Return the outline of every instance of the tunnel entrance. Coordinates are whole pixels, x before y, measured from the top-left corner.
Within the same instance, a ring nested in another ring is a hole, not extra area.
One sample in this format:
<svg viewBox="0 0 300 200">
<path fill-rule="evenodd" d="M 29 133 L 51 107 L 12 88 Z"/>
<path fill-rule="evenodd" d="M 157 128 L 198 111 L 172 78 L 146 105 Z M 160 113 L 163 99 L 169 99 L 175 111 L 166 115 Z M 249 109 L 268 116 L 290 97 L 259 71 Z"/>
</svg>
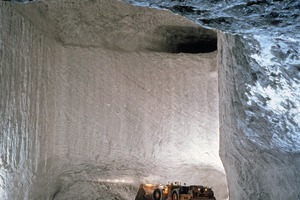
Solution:
<svg viewBox="0 0 300 200">
<path fill-rule="evenodd" d="M 172 50 L 171 48 L 171 53 L 207 53 L 212 52 L 216 50 L 217 42 L 216 40 L 204 40 L 196 38 L 194 40 L 188 41 L 184 43 L 180 43 L 176 45 Z"/>
<path fill-rule="evenodd" d="M 217 35 L 214 31 L 202 28 L 203 27 L 187 26 L 161 26 L 156 28 L 153 34 L 149 39 L 149 44 L 152 44 L 146 49 L 153 51 L 172 53 L 189 53 L 193 54 L 202 53 L 207 53 L 212 52 L 217 50 Z"/>
</svg>

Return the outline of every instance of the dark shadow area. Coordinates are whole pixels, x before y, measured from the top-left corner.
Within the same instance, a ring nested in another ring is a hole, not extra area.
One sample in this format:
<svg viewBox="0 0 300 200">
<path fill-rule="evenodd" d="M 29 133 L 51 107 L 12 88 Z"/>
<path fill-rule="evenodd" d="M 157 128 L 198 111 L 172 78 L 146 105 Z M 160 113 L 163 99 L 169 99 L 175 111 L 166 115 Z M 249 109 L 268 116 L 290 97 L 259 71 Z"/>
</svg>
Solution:
<svg viewBox="0 0 300 200">
<path fill-rule="evenodd" d="M 178 26 L 160 26 L 150 35 L 148 37 L 148 45 L 147 49 L 153 51 L 173 53 L 190 53 L 194 54 L 199 53 L 208 53 L 217 50 L 217 35 L 215 31 L 207 29 L 200 27 L 194 27 L 188 26 L 190 27 Z"/>
<path fill-rule="evenodd" d="M 206 40 L 198 39 L 194 39 L 196 40 L 186 41 L 177 44 L 171 49 L 170 53 L 205 53 L 212 52 L 216 50 L 217 50 L 217 41 L 216 39 Z"/>
</svg>

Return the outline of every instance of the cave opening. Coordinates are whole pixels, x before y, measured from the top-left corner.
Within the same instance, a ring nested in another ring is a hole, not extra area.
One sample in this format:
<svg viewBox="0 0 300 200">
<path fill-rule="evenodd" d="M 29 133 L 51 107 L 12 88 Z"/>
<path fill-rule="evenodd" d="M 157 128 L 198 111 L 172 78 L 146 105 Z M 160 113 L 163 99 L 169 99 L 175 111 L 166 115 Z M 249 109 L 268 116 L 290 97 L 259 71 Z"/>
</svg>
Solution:
<svg viewBox="0 0 300 200">
<path fill-rule="evenodd" d="M 194 54 L 199 53 L 208 53 L 217 50 L 217 40 L 204 40 L 196 38 L 196 39 L 182 43 L 178 43 L 175 47 L 176 48 L 171 49 L 171 52 L 174 53 L 190 53 Z"/>
<path fill-rule="evenodd" d="M 153 35 L 150 40 L 151 46 L 148 47 L 149 50 L 160 52 L 173 53 L 187 53 L 192 54 L 205 53 L 209 53 L 217 50 L 217 35 L 215 31 L 195 26 L 160 26 L 154 31 Z"/>
</svg>

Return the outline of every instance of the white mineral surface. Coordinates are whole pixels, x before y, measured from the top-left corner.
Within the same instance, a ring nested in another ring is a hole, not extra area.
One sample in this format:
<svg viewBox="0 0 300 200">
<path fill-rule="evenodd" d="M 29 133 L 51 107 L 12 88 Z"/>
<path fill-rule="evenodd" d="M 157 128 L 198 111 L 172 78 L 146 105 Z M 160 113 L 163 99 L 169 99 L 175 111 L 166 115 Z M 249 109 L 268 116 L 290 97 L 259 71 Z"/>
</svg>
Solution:
<svg viewBox="0 0 300 200">
<path fill-rule="evenodd" d="M 300 200 L 300 35 L 300 2 L 296 0 L 287 1 L 269 0 L 186 0 L 45 0 L 41 1 L 15 0 L 0 2 L 0 199 L 7 200 L 75 199 L 134 200 L 141 183 L 165 183 L 175 181 L 205 185 L 213 188 L 217 200 L 225 199 L 238 200 Z"/>
<path fill-rule="evenodd" d="M 174 41 L 173 33 L 187 34 L 186 29 L 208 37 L 215 32 L 202 29 L 186 19 L 168 12 L 136 7 L 121 2 L 109 0 L 99 1 L 81 1 L 50 1 L 21 4 L 6 2 L 0 2 L 0 109 L 1 113 L 0 128 L 0 199 L 6 200 L 31 199 L 37 200 L 46 199 L 115 199 L 134 200 L 140 183 L 166 183 L 170 181 L 178 181 L 212 187 L 218 200 L 228 198 L 228 189 L 225 171 L 219 156 L 219 108 L 217 52 L 193 54 L 181 53 L 170 53 L 172 46 L 169 40 Z"/>
</svg>

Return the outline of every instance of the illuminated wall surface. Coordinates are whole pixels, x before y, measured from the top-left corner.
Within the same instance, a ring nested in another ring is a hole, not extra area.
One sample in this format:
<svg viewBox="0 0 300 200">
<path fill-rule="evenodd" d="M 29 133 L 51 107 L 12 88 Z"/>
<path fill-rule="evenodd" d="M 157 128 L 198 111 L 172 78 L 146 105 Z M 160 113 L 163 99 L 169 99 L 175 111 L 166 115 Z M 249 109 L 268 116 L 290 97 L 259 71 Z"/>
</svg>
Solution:
<svg viewBox="0 0 300 200">
<path fill-rule="evenodd" d="M 55 1 L 49 0 L 22 4 L 15 2 L 0 2 L 0 13 L 0 131 L 0 199 L 8 200 L 15 199 L 104 199 L 134 200 L 140 183 L 166 183 L 170 181 L 180 181 L 184 183 L 206 185 L 213 188 L 217 199 L 291 200 L 300 199 L 300 103 L 299 78 L 300 74 L 299 47 L 299 3 L 295 2 L 231 1 L 212 4 L 199 1 L 127 1 L 140 7 L 113 0 L 89 1 Z M 201 28 L 191 21 L 167 11 L 155 10 L 148 7 L 169 9 L 207 27 L 217 28 L 213 31 Z"/>
</svg>

